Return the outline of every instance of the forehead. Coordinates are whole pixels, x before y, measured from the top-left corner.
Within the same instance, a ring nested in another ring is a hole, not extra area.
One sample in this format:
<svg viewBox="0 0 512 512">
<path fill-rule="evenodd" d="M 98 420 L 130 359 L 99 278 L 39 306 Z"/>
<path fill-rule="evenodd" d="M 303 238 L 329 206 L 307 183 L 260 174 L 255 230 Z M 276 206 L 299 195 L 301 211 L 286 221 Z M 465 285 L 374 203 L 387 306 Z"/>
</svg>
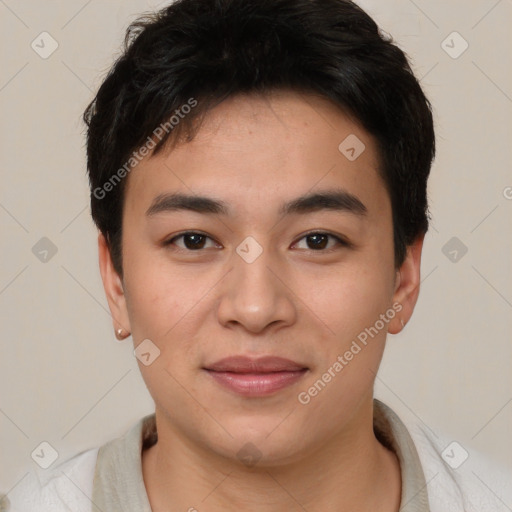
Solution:
<svg viewBox="0 0 512 512">
<path fill-rule="evenodd" d="M 207 113 L 194 138 L 188 142 L 182 142 L 170 150 L 145 157 L 129 175 L 125 197 L 127 210 L 147 208 L 156 195 L 178 190 L 203 196 L 214 194 L 230 204 L 239 212 L 263 205 L 269 206 L 319 188 L 342 188 L 366 202 L 373 203 L 378 210 L 385 208 L 388 199 L 384 184 L 378 171 L 379 161 L 375 141 L 361 126 L 328 100 L 314 95 L 291 92 L 275 91 L 270 96 L 240 95 L 229 98 Z"/>
</svg>

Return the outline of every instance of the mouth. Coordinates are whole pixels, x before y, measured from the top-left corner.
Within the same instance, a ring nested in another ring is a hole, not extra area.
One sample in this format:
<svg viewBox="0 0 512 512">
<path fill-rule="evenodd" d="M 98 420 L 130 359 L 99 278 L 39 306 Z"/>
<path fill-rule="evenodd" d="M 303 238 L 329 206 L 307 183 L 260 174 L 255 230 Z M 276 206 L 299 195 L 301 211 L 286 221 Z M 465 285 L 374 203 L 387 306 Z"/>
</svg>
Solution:
<svg viewBox="0 0 512 512">
<path fill-rule="evenodd" d="M 300 380 L 309 369 L 305 366 L 290 360 L 278 357 L 268 356 L 254 359 L 244 356 L 232 356 L 218 361 L 203 368 L 218 384 L 239 395 L 250 397 L 260 397 L 267 396 L 294 384 Z"/>
</svg>

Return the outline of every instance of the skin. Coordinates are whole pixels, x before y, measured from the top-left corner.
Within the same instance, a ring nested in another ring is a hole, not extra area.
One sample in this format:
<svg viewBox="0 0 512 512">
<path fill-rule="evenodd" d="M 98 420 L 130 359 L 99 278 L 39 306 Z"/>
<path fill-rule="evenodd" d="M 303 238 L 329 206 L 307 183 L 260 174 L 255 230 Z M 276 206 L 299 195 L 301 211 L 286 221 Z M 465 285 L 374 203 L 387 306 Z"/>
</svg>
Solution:
<svg viewBox="0 0 512 512">
<path fill-rule="evenodd" d="M 131 330 L 135 346 L 149 338 L 161 352 L 149 367 L 137 362 L 155 405 L 159 442 L 142 454 L 143 478 L 154 512 L 196 509 L 200 512 L 238 510 L 269 512 L 286 510 L 331 511 L 398 511 L 400 503 L 401 481 L 397 457 L 378 442 L 373 431 L 373 387 L 388 333 L 396 334 L 411 317 L 419 292 L 422 235 L 408 249 L 406 260 L 398 270 L 394 265 L 393 233 L 390 199 L 378 171 L 378 155 L 374 138 L 330 102 L 317 96 L 281 91 L 268 96 L 233 96 L 209 112 L 195 138 L 169 151 L 145 158 L 128 177 L 123 218 L 123 279 L 115 273 L 103 235 L 99 235 L 100 270 L 115 326 Z M 265 398 L 243 397 L 220 386 L 202 369 L 204 365 L 234 354 L 280 356 L 299 362 L 309 370 L 298 382 Z M 279 215 L 280 204 L 308 193 L 336 188 L 352 193 L 367 207 L 366 215 L 322 209 L 304 214 Z M 298 393 L 308 390 L 349 347 L 358 334 L 374 324 L 396 302 L 403 308 L 306 406 L 298 402 Z M 232 212 L 228 215 L 205 214 L 189 211 L 164 211 L 149 217 L 145 214 L 157 195 L 175 191 L 223 200 Z M 339 143 L 353 133 L 365 144 L 365 151 L 352 162 L 338 150 Z M 264 250 L 254 262 L 248 264 L 235 250 L 247 236 L 252 236 Z M 256 447 L 261 457 L 251 468 L 238 459 L 237 452 L 249 442 Z M 199 251 L 182 237 L 165 247 L 164 242 L 186 231 L 198 231 L 206 236 Z M 329 236 L 320 250 L 305 234 L 323 231 L 350 241 L 344 246 Z"/>
</svg>

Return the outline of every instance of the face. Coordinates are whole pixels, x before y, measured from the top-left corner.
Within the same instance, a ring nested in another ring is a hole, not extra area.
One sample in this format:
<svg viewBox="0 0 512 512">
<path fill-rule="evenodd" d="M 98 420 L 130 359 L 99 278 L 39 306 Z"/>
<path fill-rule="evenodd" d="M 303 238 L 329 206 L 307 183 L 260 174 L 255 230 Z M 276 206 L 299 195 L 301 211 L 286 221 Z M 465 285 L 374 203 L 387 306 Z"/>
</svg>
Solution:
<svg viewBox="0 0 512 512">
<path fill-rule="evenodd" d="M 378 171 L 379 161 L 374 139 L 326 99 L 277 91 L 270 97 L 234 96 L 210 111 L 195 138 L 167 152 L 145 158 L 128 176 L 123 217 L 123 281 L 115 274 L 104 240 L 100 235 L 100 260 L 102 275 L 115 324 L 130 329 L 136 348 L 144 340 L 147 365 L 138 360 L 140 370 L 156 406 L 157 420 L 163 428 L 205 450 L 235 459 L 247 455 L 270 464 L 289 463 L 320 449 L 328 439 L 354 436 L 368 420 L 375 376 L 381 359 L 387 333 L 397 333 L 409 318 L 417 298 L 421 239 L 411 248 L 400 270 L 394 267 L 393 231 L 390 199 Z"/>
</svg>

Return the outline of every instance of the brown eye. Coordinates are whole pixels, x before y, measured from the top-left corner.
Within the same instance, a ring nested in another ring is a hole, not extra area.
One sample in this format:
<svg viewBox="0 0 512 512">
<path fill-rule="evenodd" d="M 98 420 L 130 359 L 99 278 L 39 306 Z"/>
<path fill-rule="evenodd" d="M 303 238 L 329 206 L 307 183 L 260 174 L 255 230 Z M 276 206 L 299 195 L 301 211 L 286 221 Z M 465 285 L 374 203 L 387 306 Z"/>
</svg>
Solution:
<svg viewBox="0 0 512 512">
<path fill-rule="evenodd" d="M 325 248 L 328 244 L 329 240 L 329 236 L 324 234 L 314 234 L 312 235 L 308 235 L 306 238 L 310 248 L 315 249 L 325 249 Z"/>
<path fill-rule="evenodd" d="M 306 240 L 306 247 L 301 248 L 314 251 L 323 251 L 326 249 L 328 250 L 333 248 L 337 245 L 344 246 L 348 246 L 348 243 L 344 240 L 336 236 L 329 233 L 317 232 L 306 234 L 301 240 Z M 335 241 L 329 246 L 330 240 Z"/>
<path fill-rule="evenodd" d="M 203 234 L 195 232 L 187 232 L 176 236 L 164 243 L 166 246 L 175 245 L 179 248 L 184 250 L 197 251 L 205 248 L 207 240 L 212 240 L 211 238 Z M 182 239 L 184 243 L 180 244 L 175 243 L 176 241 Z M 215 247 L 215 244 L 212 245 Z"/>
</svg>

